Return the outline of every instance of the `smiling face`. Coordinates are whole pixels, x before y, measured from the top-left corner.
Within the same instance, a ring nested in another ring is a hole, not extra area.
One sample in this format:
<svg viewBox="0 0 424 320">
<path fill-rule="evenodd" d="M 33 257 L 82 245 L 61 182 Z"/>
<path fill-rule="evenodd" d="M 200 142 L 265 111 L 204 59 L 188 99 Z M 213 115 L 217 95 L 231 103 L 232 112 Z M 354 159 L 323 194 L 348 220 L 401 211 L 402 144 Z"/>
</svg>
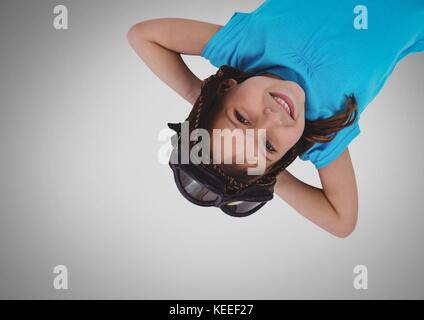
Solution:
<svg viewBox="0 0 424 320">
<path fill-rule="evenodd" d="M 305 126 L 305 95 L 303 89 L 295 82 L 283 80 L 272 74 L 251 77 L 239 84 L 233 79 L 228 79 L 221 83 L 218 94 L 223 96 L 218 111 L 212 120 L 211 129 L 233 129 L 240 128 L 244 134 L 247 129 L 254 129 L 255 135 L 255 151 L 258 143 L 264 143 L 266 152 L 266 164 L 267 168 L 282 158 L 301 137 Z M 257 139 L 258 129 L 266 129 L 266 139 Z M 220 151 L 223 159 L 223 147 L 218 151 L 213 143 L 213 157 Z M 232 150 L 235 150 L 237 141 L 233 141 Z M 255 164 L 249 164 L 245 163 L 245 167 L 255 166 Z M 235 164 L 235 151 L 232 156 Z"/>
</svg>

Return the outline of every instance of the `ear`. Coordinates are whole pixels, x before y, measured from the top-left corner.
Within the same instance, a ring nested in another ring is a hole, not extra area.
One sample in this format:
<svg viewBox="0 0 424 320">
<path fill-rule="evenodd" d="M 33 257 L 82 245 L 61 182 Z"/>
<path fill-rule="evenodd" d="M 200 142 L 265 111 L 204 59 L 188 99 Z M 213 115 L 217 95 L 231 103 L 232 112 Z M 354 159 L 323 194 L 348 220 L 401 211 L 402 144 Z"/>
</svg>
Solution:
<svg viewBox="0 0 424 320">
<path fill-rule="evenodd" d="M 221 81 L 220 83 L 217 90 L 217 94 L 219 95 L 223 95 L 238 84 L 236 80 L 232 78 L 231 78 Z"/>
</svg>

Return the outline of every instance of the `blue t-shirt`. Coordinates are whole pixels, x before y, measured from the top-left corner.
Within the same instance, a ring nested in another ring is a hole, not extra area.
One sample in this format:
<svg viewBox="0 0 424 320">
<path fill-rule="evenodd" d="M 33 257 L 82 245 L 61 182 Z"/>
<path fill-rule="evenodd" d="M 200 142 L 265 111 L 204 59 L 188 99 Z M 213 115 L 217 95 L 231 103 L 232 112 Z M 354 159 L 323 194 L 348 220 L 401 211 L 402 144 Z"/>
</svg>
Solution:
<svg viewBox="0 0 424 320">
<path fill-rule="evenodd" d="M 209 60 L 214 66 L 219 67 L 226 64 L 246 72 L 271 73 L 276 74 L 284 79 L 297 82 L 305 90 L 305 119 L 312 120 L 328 118 L 345 110 L 345 95 L 354 94 L 358 104 L 358 116 L 354 124 L 341 130 L 331 142 L 317 144 L 299 157 L 303 160 L 310 160 L 319 170 L 337 158 L 360 132 L 359 121 L 362 112 L 378 93 L 398 62 L 408 54 L 424 51 L 424 0 L 364 0 L 359 3 L 367 8 L 367 29 L 356 29 L 353 21 L 360 14 L 365 18 L 363 10 L 354 12 L 354 8 L 358 5 L 358 0 L 322 0 L 318 1 L 302 0 L 267 0 L 251 13 L 234 12 L 230 20 L 209 40 L 200 55 Z"/>
</svg>

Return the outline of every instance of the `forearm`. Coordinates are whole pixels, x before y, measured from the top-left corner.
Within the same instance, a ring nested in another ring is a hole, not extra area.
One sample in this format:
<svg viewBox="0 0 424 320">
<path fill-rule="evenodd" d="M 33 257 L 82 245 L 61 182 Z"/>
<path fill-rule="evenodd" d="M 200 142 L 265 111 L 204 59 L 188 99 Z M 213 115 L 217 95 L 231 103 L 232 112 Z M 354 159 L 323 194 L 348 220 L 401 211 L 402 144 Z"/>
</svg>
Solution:
<svg viewBox="0 0 424 320">
<path fill-rule="evenodd" d="M 201 81 L 188 67 L 182 59 L 181 54 L 194 55 L 199 55 L 210 38 L 218 31 L 221 26 L 214 24 L 194 20 L 175 18 L 163 18 L 143 21 L 138 23 L 131 27 L 127 34 L 128 41 L 138 55 L 149 68 L 155 74 L 164 82 L 186 100 L 193 104 L 199 95 L 201 90 Z"/>
<path fill-rule="evenodd" d="M 332 234 L 339 237 L 346 237 L 353 231 L 352 227 L 351 218 L 343 214 L 339 214 L 328 199 L 323 189 L 312 186 L 298 179 L 285 169 L 277 178 L 277 182 L 275 188 L 275 193 L 290 205 L 290 206 L 309 220 Z"/>
<path fill-rule="evenodd" d="M 143 27 L 135 27 L 128 32 L 127 38 L 133 49 L 151 71 L 160 79 L 191 104 L 194 104 L 196 97 L 193 89 L 198 85 L 200 94 L 200 85 L 201 81 L 191 71 L 185 63 L 179 53 L 164 47 L 154 41 L 147 38 L 143 35 Z M 181 81 L 181 79 L 185 79 L 185 81 Z"/>
<path fill-rule="evenodd" d="M 170 87 L 178 94 L 188 102 L 193 105 L 200 91 L 201 80 L 194 75 L 183 60 L 180 54 L 164 47 L 154 42 L 147 40 L 138 39 L 131 42 L 131 44 L 138 55 L 153 73 L 160 79 Z M 187 81 L 180 81 L 183 77 Z M 199 90 L 195 90 L 196 86 Z"/>
</svg>

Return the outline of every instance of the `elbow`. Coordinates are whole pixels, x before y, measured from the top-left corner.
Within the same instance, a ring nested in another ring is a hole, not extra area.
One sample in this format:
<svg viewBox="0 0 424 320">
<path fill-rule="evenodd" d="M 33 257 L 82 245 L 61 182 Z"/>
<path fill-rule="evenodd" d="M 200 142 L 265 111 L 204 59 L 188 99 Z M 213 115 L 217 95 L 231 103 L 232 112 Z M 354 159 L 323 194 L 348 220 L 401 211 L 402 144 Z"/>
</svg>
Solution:
<svg viewBox="0 0 424 320">
<path fill-rule="evenodd" d="M 344 239 L 349 237 L 353 232 L 355 228 L 350 228 L 352 229 L 346 229 L 334 232 L 333 231 L 333 235 L 339 238 Z"/>
<path fill-rule="evenodd" d="M 128 30 L 126 35 L 127 41 L 132 45 L 137 37 L 139 26 L 139 24 L 134 24 L 136 25 L 131 26 L 129 30 Z"/>
<path fill-rule="evenodd" d="M 337 229 L 332 232 L 333 235 L 339 238 L 344 239 L 349 237 L 354 231 L 356 227 L 357 222 L 355 218 L 355 221 L 349 222 L 341 222 Z"/>
<path fill-rule="evenodd" d="M 156 19 L 151 19 L 147 20 L 141 21 L 131 26 L 126 35 L 127 40 L 131 43 L 133 43 L 137 40 L 149 40 L 153 35 L 154 24 Z"/>
<path fill-rule="evenodd" d="M 131 27 L 127 32 L 127 39 L 130 44 L 132 44 L 134 43 L 136 39 L 140 39 L 140 38 L 144 33 L 142 30 L 143 26 L 143 22 L 139 22 L 132 26 Z"/>
</svg>

